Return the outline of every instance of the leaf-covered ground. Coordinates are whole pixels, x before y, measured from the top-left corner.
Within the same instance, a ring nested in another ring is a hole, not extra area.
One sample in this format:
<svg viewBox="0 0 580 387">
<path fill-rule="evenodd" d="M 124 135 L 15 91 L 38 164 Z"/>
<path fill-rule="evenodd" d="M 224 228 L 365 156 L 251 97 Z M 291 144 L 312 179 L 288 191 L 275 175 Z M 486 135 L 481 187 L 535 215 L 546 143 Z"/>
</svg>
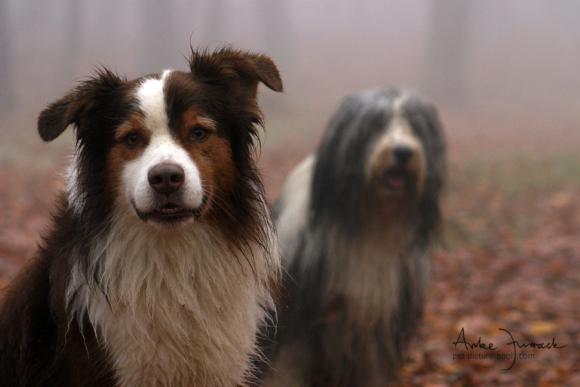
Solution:
<svg viewBox="0 0 580 387">
<path fill-rule="evenodd" d="M 475 386 L 479 385 L 580 386 L 580 156 L 556 153 L 533 157 L 513 157 L 451 164 L 450 182 L 445 202 L 446 214 L 445 240 L 435 253 L 432 285 L 428 295 L 423 325 L 415 340 L 408 348 L 408 361 L 402 370 L 400 384 L 406 386 Z M 25 168 L 17 164 L 0 166 L 0 286 L 5 286 L 22 264 L 25 258 L 33 254 L 41 232 L 47 226 L 51 205 L 62 182 L 59 173 L 45 167 Z M 266 184 L 271 197 L 275 197 L 286 173 L 304 152 L 264 152 L 263 163 Z M 518 359 L 512 369 L 505 371 L 510 365 L 512 351 L 507 333 L 497 328 L 507 329 L 520 343 L 537 342 L 552 343 L 552 337 L 562 349 L 518 349 Z M 466 341 L 475 342 L 480 336 L 483 343 L 493 342 L 498 349 L 494 351 L 479 350 L 467 351 L 461 344 L 453 345 L 463 327 Z M 476 357 L 491 353 L 486 359 L 458 358 L 468 353 Z"/>
<path fill-rule="evenodd" d="M 520 157 L 452 167 L 450 184 L 446 206 L 447 219 L 445 244 L 435 255 L 433 282 L 428 296 L 423 326 L 409 353 L 409 360 L 402 373 L 401 385 L 452 386 L 503 385 L 544 386 L 580 386 L 580 157 L 554 154 L 540 157 Z M 552 337 L 562 349 L 518 349 L 515 365 L 507 371 L 513 361 L 513 339 L 499 327 L 508 330 L 519 343 L 552 343 Z M 463 327 L 466 341 L 492 343 L 499 349 L 491 351 L 482 349 L 470 351 L 460 344 L 453 345 Z"/>
</svg>

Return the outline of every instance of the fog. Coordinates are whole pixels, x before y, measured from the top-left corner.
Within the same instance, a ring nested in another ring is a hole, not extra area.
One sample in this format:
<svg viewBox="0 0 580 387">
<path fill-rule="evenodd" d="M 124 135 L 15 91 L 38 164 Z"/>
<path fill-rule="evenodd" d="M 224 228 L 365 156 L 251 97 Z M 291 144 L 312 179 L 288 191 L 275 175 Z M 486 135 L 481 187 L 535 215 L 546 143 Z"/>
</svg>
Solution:
<svg viewBox="0 0 580 387">
<path fill-rule="evenodd" d="M 253 0 L 157 1 L 153 0 L 109 1 L 65 0 L 40 1 L 0 0 L 0 161 L 7 162 L 18 150 L 39 142 L 35 130 L 36 117 L 39 111 L 93 71 L 96 66 L 104 65 L 130 78 L 168 68 L 185 69 L 189 47 L 217 47 L 227 44 L 268 54 L 278 63 L 285 82 L 285 94 L 279 95 L 263 89 L 261 95 L 267 122 L 266 147 L 288 142 L 315 142 L 338 101 L 346 94 L 360 89 L 399 85 L 413 89 L 429 97 L 439 106 L 451 137 L 461 146 L 461 138 L 493 139 L 490 144 L 502 146 L 504 133 L 511 142 L 521 139 L 555 137 L 577 141 L 580 118 L 580 1 L 511 0 L 473 1 L 455 0 L 391 1 L 304 0 L 284 1 Z M 58 140 L 63 148 L 68 140 Z"/>
</svg>

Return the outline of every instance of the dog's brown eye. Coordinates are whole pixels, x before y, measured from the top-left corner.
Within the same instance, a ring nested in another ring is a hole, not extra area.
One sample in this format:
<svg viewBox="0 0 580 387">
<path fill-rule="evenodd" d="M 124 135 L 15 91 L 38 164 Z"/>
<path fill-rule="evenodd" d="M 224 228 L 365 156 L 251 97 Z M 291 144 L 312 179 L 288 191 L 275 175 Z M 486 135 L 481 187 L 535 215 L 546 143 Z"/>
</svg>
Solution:
<svg viewBox="0 0 580 387">
<path fill-rule="evenodd" d="M 191 129 L 190 132 L 189 137 L 191 141 L 195 141 L 199 142 L 204 140 L 208 137 L 209 133 L 209 132 L 206 128 L 200 127 L 199 126 Z"/>
<path fill-rule="evenodd" d="M 141 142 L 141 138 L 139 134 L 134 132 L 127 134 L 124 139 L 124 142 L 127 146 L 132 147 L 136 146 L 137 145 Z"/>
</svg>

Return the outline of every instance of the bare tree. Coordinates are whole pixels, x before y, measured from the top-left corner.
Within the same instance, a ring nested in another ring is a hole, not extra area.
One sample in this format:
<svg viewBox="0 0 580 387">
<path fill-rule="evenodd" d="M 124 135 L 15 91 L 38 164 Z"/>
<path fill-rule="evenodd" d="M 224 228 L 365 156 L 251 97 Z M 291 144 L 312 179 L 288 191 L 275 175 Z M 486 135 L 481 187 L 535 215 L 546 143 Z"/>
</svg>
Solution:
<svg viewBox="0 0 580 387">
<path fill-rule="evenodd" d="M 14 96 L 11 69 L 11 49 L 10 45 L 11 37 L 11 33 L 10 26 L 6 12 L 6 6 L 4 2 L 0 0 L 0 113 L 2 116 L 12 108 Z"/>
<path fill-rule="evenodd" d="M 451 103 L 464 103 L 468 97 L 467 70 L 470 18 L 472 14 L 471 9 L 474 3 L 470 1 L 460 0 L 443 0 L 441 1 L 431 1 L 430 24 L 428 31 L 427 44 L 425 81 L 427 92 L 434 96 L 438 96 Z"/>
<path fill-rule="evenodd" d="M 203 27 L 203 38 L 206 44 L 213 43 L 224 38 L 228 21 L 228 16 L 226 13 L 227 8 L 223 0 L 211 0 L 208 5 L 207 16 L 205 19 L 205 23 Z"/>
<path fill-rule="evenodd" d="M 256 3 L 261 20 L 258 39 L 262 41 L 266 50 L 279 61 L 289 65 L 289 62 L 294 56 L 292 52 L 291 41 L 290 19 L 287 8 L 288 4 L 282 1 L 265 1 Z"/>
<path fill-rule="evenodd" d="M 144 71 L 157 71 L 168 66 L 168 61 L 175 57 L 177 51 L 176 46 L 175 30 L 173 26 L 175 22 L 172 7 L 167 5 L 164 1 L 156 0 L 145 0 L 137 3 L 141 13 L 142 39 L 138 41 L 141 62 L 139 67 Z"/>
<path fill-rule="evenodd" d="M 83 1 L 71 0 L 65 5 L 66 18 L 67 22 L 65 26 L 66 30 L 64 53 L 65 51 L 67 59 L 61 64 L 66 67 L 66 72 L 69 72 L 68 76 L 76 76 L 77 66 L 79 62 L 80 51 L 81 47 L 83 30 L 82 17 L 82 11 Z"/>
</svg>

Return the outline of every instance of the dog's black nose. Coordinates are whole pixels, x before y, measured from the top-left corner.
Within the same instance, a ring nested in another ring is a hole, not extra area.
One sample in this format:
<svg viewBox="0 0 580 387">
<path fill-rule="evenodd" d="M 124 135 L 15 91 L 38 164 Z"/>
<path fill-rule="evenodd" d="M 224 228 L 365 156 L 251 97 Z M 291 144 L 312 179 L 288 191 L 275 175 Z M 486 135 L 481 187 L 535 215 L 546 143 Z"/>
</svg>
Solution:
<svg viewBox="0 0 580 387">
<path fill-rule="evenodd" d="M 148 180 L 151 187 L 157 192 L 161 194 L 170 194 L 175 192 L 184 184 L 185 174 L 183 168 L 178 165 L 170 163 L 161 163 L 149 169 L 148 176 Z"/>
<path fill-rule="evenodd" d="M 413 155 L 413 151 L 410 147 L 404 146 L 396 146 L 393 151 L 395 159 L 399 164 L 403 164 L 407 163 L 412 156 Z"/>
</svg>

